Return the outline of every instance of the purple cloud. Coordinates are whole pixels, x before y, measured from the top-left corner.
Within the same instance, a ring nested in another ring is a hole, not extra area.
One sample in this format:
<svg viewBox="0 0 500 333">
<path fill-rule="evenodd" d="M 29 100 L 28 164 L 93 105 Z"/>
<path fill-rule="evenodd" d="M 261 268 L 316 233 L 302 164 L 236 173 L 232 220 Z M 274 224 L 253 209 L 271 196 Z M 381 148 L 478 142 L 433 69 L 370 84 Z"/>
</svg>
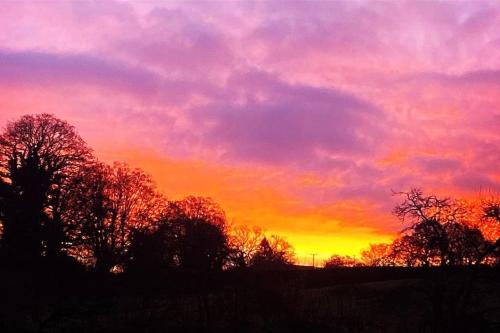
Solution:
<svg viewBox="0 0 500 333">
<path fill-rule="evenodd" d="M 0 80 L 12 84 L 31 84 L 44 86 L 48 85 L 71 84 L 80 83 L 103 86 L 110 85 L 116 88 L 121 89 L 133 94 L 151 95 L 157 92 L 162 80 L 156 75 L 138 68 L 133 68 L 117 62 L 103 59 L 96 57 L 76 54 L 70 55 L 45 53 L 32 51 L 16 52 L 0 51 Z"/>
<path fill-rule="evenodd" d="M 475 192 L 478 193 L 484 190 L 492 190 L 496 192 L 500 192 L 500 181 L 497 181 L 486 175 L 473 172 L 469 171 L 462 174 L 454 178 L 453 181 L 454 185 L 458 187 L 462 190 Z"/>
<path fill-rule="evenodd" d="M 172 73 L 186 75 L 206 74 L 223 70 L 233 63 L 233 56 L 229 41 L 226 39 L 226 35 L 214 25 L 207 22 L 199 15 L 194 15 L 193 11 L 186 8 L 169 9 L 165 8 L 154 8 L 145 17 L 144 24 L 115 40 L 109 47 L 112 51 L 128 59 L 132 59 L 153 66 L 158 70 Z"/>
<path fill-rule="evenodd" d="M 133 66 L 120 61 L 83 54 L 56 54 L 32 51 L 16 52 L 0 50 L 0 83 L 11 85 L 30 85 L 39 87 L 78 85 L 97 86 L 101 89 L 119 91 L 129 95 L 139 97 L 142 101 L 159 102 L 163 104 L 182 103 L 187 102 L 192 94 L 205 95 L 212 95 L 217 93 L 211 84 L 199 80 L 193 81 L 181 78 L 168 78 L 143 67 Z"/>
<path fill-rule="evenodd" d="M 459 159 L 455 158 L 423 156 L 417 156 L 412 158 L 410 163 L 414 163 L 421 168 L 423 172 L 434 174 L 447 173 L 460 171 L 463 167 L 463 163 Z"/>
<path fill-rule="evenodd" d="M 352 158 L 356 156 L 372 154 L 383 135 L 382 127 L 376 124 L 383 118 L 383 114 L 371 104 L 350 94 L 333 89 L 286 83 L 267 73 L 255 72 L 246 72 L 231 77 L 227 83 L 228 95 L 225 100 L 209 104 L 192 112 L 191 117 L 203 125 L 203 138 L 208 145 L 213 145 L 225 151 L 224 157 L 231 159 L 263 161 L 270 163 L 289 163 L 308 167 L 322 157 L 331 155 L 332 159 L 339 156 L 348 155 Z"/>
</svg>

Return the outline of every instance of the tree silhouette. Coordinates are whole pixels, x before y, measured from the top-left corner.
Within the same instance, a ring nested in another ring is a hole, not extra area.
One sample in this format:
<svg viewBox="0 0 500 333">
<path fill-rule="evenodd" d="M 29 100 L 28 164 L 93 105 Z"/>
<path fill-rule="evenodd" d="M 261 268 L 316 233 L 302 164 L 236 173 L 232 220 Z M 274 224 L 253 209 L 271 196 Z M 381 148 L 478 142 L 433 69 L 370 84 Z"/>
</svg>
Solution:
<svg viewBox="0 0 500 333">
<path fill-rule="evenodd" d="M 404 201 L 395 207 L 394 212 L 402 221 L 410 223 L 404 230 L 405 235 L 393 243 L 390 256 L 396 262 L 412 266 L 449 265 L 479 265 L 492 253 L 495 248 L 494 244 L 484 238 L 478 226 L 469 226 L 469 220 L 470 211 L 463 203 L 447 198 L 441 199 L 433 195 L 425 196 L 421 190 L 413 189 L 409 192 L 403 192 L 397 193 L 404 197 Z M 484 213 L 487 214 L 487 208 Z"/>
<path fill-rule="evenodd" d="M 324 266 L 325 268 L 348 267 L 353 267 L 362 265 L 360 262 L 353 257 L 349 256 L 333 255 L 330 258 L 325 261 Z"/>
<path fill-rule="evenodd" d="M 409 235 L 403 235 L 403 236 L 394 240 L 390 246 L 390 251 L 388 255 L 388 262 L 392 263 L 395 266 L 404 266 L 408 267 L 417 266 L 429 266 L 429 258 L 425 248 L 419 249 L 423 252 L 419 252 L 417 247 L 415 247 L 413 238 Z"/>
<path fill-rule="evenodd" d="M 479 217 L 480 222 L 474 226 L 480 228 L 487 239 L 493 242 L 500 243 L 500 197 L 491 196 L 481 200 L 478 205 L 480 218 Z"/>
<path fill-rule="evenodd" d="M 448 252 L 446 260 L 448 265 L 476 265 L 481 263 L 488 254 L 492 245 L 489 241 L 485 240 L 480 230 L 479 229 L 470 227 L 465 224 L 451 221 L 445 224 L 444 229 L 447 235 L 448 241 Z"/>
<path fill-rule="evenodd" d="M 261 242 L 264 238 L 264 234 L 260 228 L 256 227 L 250 228 L 244 225 L 240 225 L 232 228 L 229 240 L 231 251 L 231 260 L 234 267 L 244 268 L 249 266 L 252 259 L 259 249 Z"/>
<path fill-rule="evenodd" d="M 404 200 L 393 209 L 393 213 L 404 222 L 410 223 L 408 229 L 414 228 L 418 224 L 425 222 L 433 222 L 442 223 L 453 220 L 455 221 L 461 216 L 466 213 L 462 207 L 454 203 L 451 198 L 439 198 L 434 195 L 425 196 L 422 190 L 414 188 L 407 192 L 398 192 L 393 194 L 399 195 L 404 197 Z"/>
<path fill-rule="evenodd" d="M 390 244 L 382 243 L 377 244 L 370 244 L 368 249 L 361 251 L 361 260 L 365 265 L 370 266 L 390 266 L 393 264 L 391 260 L 390 261 L 388 256 L 390 252 Z"/>
<path fill-rule="evenodd" d="M 499 200 L 490 200 L 492 201 L 488 201 L 483 204 L 484 218 L 490 218 L 496 220 L 499 224 L 500 222 L 500 202 L 497 201 Z"/>
<path fill-rule="evenodd" d="M 225 213 L 219 205 L 210 198 L 198 197 L 191 196 L 182 200 L 169 202 L 167 209 L 164 216 L 164 223 L 170 224 L 173 235 L 175 254 L 175 259 L 181 269 L 193 271 L 203 271 L 222 270 L 228 259 L 229 251 L 228 238 Z"/>
<path fill-rule="evenodd" d="M 261 242 L 258 249 L 251 260 L 251 266 L 258 269 L 270 269 L 283 268 L 294 263 L 294 254 L 293 247 L 284 239 L 276 235 L 272 235 L 270 238 L 264 237 Z"/>
<path fill-rule="evenodd" d="M 80 168 L 91 159 L 91 151 L 72 126 L 50 114 L 27 115 L 14 122 L 8 124 L 4 132 L 0 137 L 0 188 L 3 229 L 2 245 L 4 250 L 25 261 L 34 261 L 42 255 L 52 258 L 61 255 L 65 242 L 65 225 L 62 217 L 63 211 L 61 200 L 67 190 L 67 185 Z"/>
<path fill-rule="evenodd" d="M 165 271 L 176 268 L 178 265 L 176 254 L 180 252 L 175 247 L 177 243 L 175 237 L 171 223 L 161 223 L 154 231 L 146 229 L 134 229 L 131 233 L 131 243 L 125 269 L 130 272 L 137 273 Z"/>
<path fill-rule="evenodd" d="M 500 198 L 497 196 L 490 196 L 489 198 L 483 199 L 480 206 L 482 211 L 481 222 L 479 227 L 483 232 L 484 236 L 491 242 L 491 246 L 487 250 L 488 254 L 484 256 L 489 258 L 492 264 L 500 265 Z"/>
<path fill-rule="evenodd" d="M 96 271 L 107 272 L 113 267 L 126 261 L 131 239 L 131 231 L 150 228 L 159 218 L 164 202 L 163 198 L 157 193 L 151 178 L 140 169 L 133 169 L 125 164 L 119 163 L 109 166 L 100 163 L 96 163 L 86 168 L 75 180 L 74 194 L 70 199 L 70 206 L 73 207 L 72 218 L 76 226 L 72 235 L 73 245 L 73 254 L 85 262 L 94 264 Z"/>
</svg>

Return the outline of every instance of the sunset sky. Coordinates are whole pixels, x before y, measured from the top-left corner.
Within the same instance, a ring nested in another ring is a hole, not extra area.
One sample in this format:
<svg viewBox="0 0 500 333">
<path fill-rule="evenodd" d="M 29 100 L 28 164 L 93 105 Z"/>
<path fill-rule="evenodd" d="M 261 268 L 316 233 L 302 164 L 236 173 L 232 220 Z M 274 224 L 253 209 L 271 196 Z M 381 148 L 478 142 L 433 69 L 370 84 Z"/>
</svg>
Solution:
<svg viewBox="0 0 500 333">
<path fill-rule="evenodd" d="M 306 262 L 312 253 L 318 253 L 320 262 L 333 253 L 356 254 L 370 243 L 388 241 L 403 227 L 390 213 L 397 199 L 390 193 L 416 187 L 442 195 L 471 196 L 485 190 L 500 192 L 500 2 L 376 1 L 263 1 L 137 2 L 111 1 L 88 2 L 1 2 L 0 7 L 0 126 L 27 113 L 51 113 L 72 123 L 102 161 L 124 161 L 150 172 L 168 198 L 176 199 L 191 194 L 212 197 L 224 207 L 231 223 L 254 225 L 284 236 L 294 245 L 300 261 Z"/>
</svg>

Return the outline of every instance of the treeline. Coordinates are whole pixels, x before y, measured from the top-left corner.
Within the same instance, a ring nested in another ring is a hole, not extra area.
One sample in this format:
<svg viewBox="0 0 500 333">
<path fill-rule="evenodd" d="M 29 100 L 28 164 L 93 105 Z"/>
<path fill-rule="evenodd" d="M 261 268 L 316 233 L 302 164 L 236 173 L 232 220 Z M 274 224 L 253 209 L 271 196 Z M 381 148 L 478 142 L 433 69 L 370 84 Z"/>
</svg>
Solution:
<svg viewBox="0 0 500 333">
<path fill-rule="evenodd" d="M 371 244 L 369 248 L 363 251 L 359 259 L 354 257 L 334 255 L 325 262 L 325 267 L 386 266 L 426 267 L 433 266 L 500 265 L 500 199 L 493 195 L 474 201 L 454 200 L 450 198 L 440 198 L 434 195 L 425 195 L 420 189 L 413 189 L 408 192 L 394 193 L 403 197 L 403 201 L 394 208 L 393 213 L 403 222 L 404 228 L 399 236 L 391 244 Z"/>
<path fill-rule="evenodd" d="M 294 250 L 284 239 L 274 235 L 267 238 L 261 230 L 244 227 L 230 227 L 220 206 L 210 198 L 192 196 L 179 201 L 170 201 L 157 191 L 151 177 L 141 170 L 122 163 L 108 165 L 97 160 L 92 151 L 71 125 L 49 114 L 23 116 L 19 120 L 9 123 L 0 137 L 0 227 L 1 234 L 0 253 L 3 264 L 24 267 L 50 267 L 56 269 L 69 269 L 83 265 L 98 272 L 164 270 L 173 269 L 198 272 L 217 271 L 232 267 L 274 268 L 293 264 Z"/>
<path fill-rule="evenodd" d="M 219 271 L 231 268 L 277 269 L 287 267 L 295 263 L 293 247 L 278 235 L 266 236 L 261 229 L 229 225 L 223 210 L 216 202 L 209 198 L 191 196 L 182 200 L 172 201 L 159 192 L 150 176 L 140 169 L 121 163 L 110 165 L 100 162 L 72 125 L 49 114 L 23 116 L 19 120 L 9 123 L 0 137 L 0 259 L 3 264 L 25 267 L 39 266 L 68 269 L 82 266 L 100 272 L 181 270 L 195 272 Z M 325 262 L 325 267 L 360 266 L 421 266 L 498 265 L 500 261 L 500 200 L 494 196 L 473 203 L 427 195 L 417 188 L 407 192 L 396 193 L 405 199 L 394 208 L 394 214 L 403 222 L 404 230 L 391 244 L 373 244 L 357 258 L 335 255 Z"/>
</svg>

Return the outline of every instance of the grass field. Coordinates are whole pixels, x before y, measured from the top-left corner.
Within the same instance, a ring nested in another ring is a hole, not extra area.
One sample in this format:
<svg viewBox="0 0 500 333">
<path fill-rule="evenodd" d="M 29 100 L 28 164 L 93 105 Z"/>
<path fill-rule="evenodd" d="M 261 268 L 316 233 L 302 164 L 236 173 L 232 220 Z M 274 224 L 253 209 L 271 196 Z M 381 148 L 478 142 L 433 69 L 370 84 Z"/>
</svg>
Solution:
<svg viewBox="0 0 500 333">
<path fill-rule="evenodd" d="M 28 331 L 33 332 L 279 332 L 472 332 L 497 332 L 500 327 L 500 282 L 498 270 L 485 268 L 478 270 L 455 269 L 347 268 L 331 270 L 266 272 L 229 272 L 213 277 L 191 275 L 139 276 L 97 276 L 90 274 L 78 274 L 62 276 L 38 275 L 27 276 L 23 273 L 3 272 L 2 277 L 2 296 L 0 323 L 0 332 Z"/>
</svg>

